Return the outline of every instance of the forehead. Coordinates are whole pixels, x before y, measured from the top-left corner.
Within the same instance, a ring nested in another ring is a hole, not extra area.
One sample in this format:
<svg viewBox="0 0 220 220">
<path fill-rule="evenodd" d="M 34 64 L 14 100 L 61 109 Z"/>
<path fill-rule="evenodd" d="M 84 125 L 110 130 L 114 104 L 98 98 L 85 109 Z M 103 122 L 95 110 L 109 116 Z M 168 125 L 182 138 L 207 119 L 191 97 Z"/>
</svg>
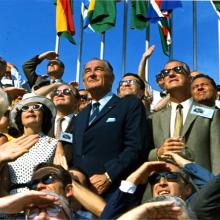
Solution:
<svg viewBox="0 0 220 220">
<path fill-rule="evenodd" d="M 168 63 L 167 63 L 164 68 L 166 69 L 170 69 L 176 67 L 177 66 L 181 66 L 182 64 L 182 63 L 177 61 L 173 61 Z"/>
<path fill-rule="evenodd" d="M 38 102 L 31 102 L 24 105 L 30 106 L 36 104 L 42 104 Z"/>
<path fill-rule="evenodd" d="M 208 78 L 202 77 L 200 77 L 196 79 L 192 82 L 193 85 L 196 84 L 206 83 L 210 85 L 212 85 L 210 80 Z"/>
<path fill-rule="evenodd" d="M 89 61 L 85 66 L 85 70 L 87 68 L 98 67 L 96 66 L 106 67 L 106 65 L 104 61 L 98 60 L 93 60 Z"/>
<path fill-rule="evenodd" d="M 59 90 L 67 89 L 70 89 L 70 86 L 68 85 L 62 85 L 57 88 Z"/>
<path fill-rule="evenodd" d="M 83 90 L 79 91 L 80 96 L 81 95 L 85 95 L 88 94 L 88 91 L 86 90 Z"/>
<path fill-rule="evenodd" d="M 127 76 L 123 77 L 123 80 L 137 80 L 137 78 L 133 76 Z"/>
</svg>

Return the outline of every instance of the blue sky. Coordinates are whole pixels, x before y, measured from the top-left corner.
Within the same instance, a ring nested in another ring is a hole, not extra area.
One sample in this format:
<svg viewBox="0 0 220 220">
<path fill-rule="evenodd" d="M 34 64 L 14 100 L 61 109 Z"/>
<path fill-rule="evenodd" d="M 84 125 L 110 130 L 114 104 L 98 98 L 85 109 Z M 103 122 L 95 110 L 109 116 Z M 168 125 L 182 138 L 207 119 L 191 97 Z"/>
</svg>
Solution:
<svg viewBox="0 0 220 220">
<path fill-rule="evenodd" d="M 1 27 L 0 42 L 0 55 L 10 62 L 16 65 L 23 76 L 22 65 L 25 61 L 34 56 L 48 50 L 54 50 L 56 34 L 55 27 L 55 7 L 52 0 L 1 0 L 0 27 Z M 198 70 L 212 76 L 219 84 L 218 67 L 218 43 L 217 22 L 218 18 L 209 1 L 197 1 L 198 37 Z M 185 61 L 193 69 L 192 12 L 192 1 L 183 1 L 183 7 L 179 8 L 174 11 L 174 34 L 173 38 L 174 48 L 174 54 L 173 58 Z M 106 39 L 105 58 L 111 62 L 115 71 L 116 78 L 113 89 L 115 92 L 122 73 L 122 48 L 123 26 L 123 1 L 117 4 L 117 17 L 116 26 L 106 33 Z M 127 48 L 126 72 L 137 72 L 139 62 L 145 49 L 145 31 L 133 30 L 130 29 L 130 6 L 129 4 L 128 21 Z M 150 83 L 154 89 L 158 89 L 155 80 L 155 75 L 161 70 L 168 59 L 162 52 L 157 25 L 151 25 L 150 38 L 150 45 L 155 44 L 157 48 L 149 61 L 149 78 Z M 63 60 L 66 66 L 64 78 L 65 81 L 75 80 L 76 76 L 76 61 L 78 50 L 78 46 L 71 45 L 66 39 L 61 39 L 59 52 L 61 60 Z M 86 63 L 91 57 L 99 57 L 100 43 L 100 34 L 89 32 L 84 32 L 82 65 Z M 79 44 L 80 0 L 74 0 L 74 18 L 76 29 L 75 39 Z M 46 61 L 41 64 L 37 70 L 40 75 L 46 73 Z"/>
</svg>

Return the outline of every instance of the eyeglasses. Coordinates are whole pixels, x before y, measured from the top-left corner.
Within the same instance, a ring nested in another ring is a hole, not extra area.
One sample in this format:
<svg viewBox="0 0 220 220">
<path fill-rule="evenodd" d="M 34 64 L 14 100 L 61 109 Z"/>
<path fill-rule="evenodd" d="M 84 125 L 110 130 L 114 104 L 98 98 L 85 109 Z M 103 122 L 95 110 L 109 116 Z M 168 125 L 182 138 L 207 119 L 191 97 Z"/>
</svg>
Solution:
<svg viewBox="0 0 220 220">
<path fill-rule="evenodd" d="M 119 82 L 119 86 L 133 85 L 137 83 L 140 83 L 136 80 L 122 80 Z"/>
<path fill-rule="evenodd" d="M 54 174 L 50 174 L 46 175 L 40 179 L 31 181 L 27 184 L 27 187 L 32 190 L 36 190 L 37 188 L 37 186 L 40 182 L 46 185 L 52 184 L 53 183 L 58 180 L 61 180 L 61 178 Z"/>
<path fill-rule="evenodd" d="M 26 105 L 22 106 L 21 109 L 22 112 L 27 112 L 29 110 L 37 111 L 43 108 L 41 107 L 44 105 L 40 104 L 35 104 L 33 105 L 29 105 L 31 106 Z"/>
<path fill-rule="evenodd" d="M 85 95 L 80 95 L 80 99 L 84 101 L 89 101 L 91 99 L 89 99 L 87 94 L 83 94 Z"/>
<path fill-rule="evenodd" d="M 166 178 L 167 180 L 168 181 L 173 182 L 177 182 L 180 178 L 181 176 L 184 180 L 185 182 L 186 180 L 182 173 L 178 172 L 162 172 L 160 173 L 154 173 L 150 176 L 148 178 L 148 182 L 152 185 L 153 185 L 159 182 L 162 177 Z"/>
<path fill-rule="evenodd" d="M 70 95 L 71 94 L 71 90 L 69 89 L 65 89 L 61 90 L 54 90 L 53 94 L 55 95 L 53 96 L 57 96 L 61 94 L 66 95 Z"/>
<path fill-rule="evenodd" d="M 57 217 L 58 215 L 62 210 L 63 209 L 61 205 L 52 205 L 50 206 L 49 206 L 45 208 L 36 208 L 38 207 L 31 209 L 29 209 L 26 213 L 26 219 L 33 219 L 37 217 L 35 216 L 38 216 L 41 211 L 44 210 L 47 214 L 48 216 L 53 217 Z"/>
<path fill-rule="evenodd" d="M 183 66 L 176 66 L 176 67 L 169 69 L 165 69 L 161 71 L 162 76 L 165 77 L 169 75 L 171 71 L 171 70 L 177 73 L 181 74 L 184 70 Z"/>
</svg>

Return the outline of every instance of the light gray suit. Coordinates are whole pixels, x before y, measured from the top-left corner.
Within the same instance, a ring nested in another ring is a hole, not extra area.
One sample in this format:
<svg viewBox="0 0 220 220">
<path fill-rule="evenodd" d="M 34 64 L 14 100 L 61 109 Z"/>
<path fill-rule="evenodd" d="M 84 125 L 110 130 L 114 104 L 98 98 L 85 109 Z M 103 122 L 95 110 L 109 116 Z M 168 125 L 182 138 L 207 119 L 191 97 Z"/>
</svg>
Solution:
<svg viewBox="0 0 220 220">
<path fill-rule="evenodd" d="M 187 147 L 193 150 L 196 162 L 213 172 L 215 174 L 220 173 L 220 109 L 214 108 L 213 106 L 214 112 L 213 116 L 211 119 L 196 115 L 190 113 L 192 108 L 193 104 L 200 105 L 194 102 L 193 102 L 190 108 L 185 121 L 182 132 L 182 136 Z M 170 137 L 170 127 L 171 107 L 167 107 L 156 113 L 150 116 L 149 120 L 152 127 L 153 137 L 153 143 L 154 149 L 151 150 L 149 156 L 149 160 L 157 160 L 156 152 L 155 148 L 160 146 L 165 140 Z"/>
</svg>

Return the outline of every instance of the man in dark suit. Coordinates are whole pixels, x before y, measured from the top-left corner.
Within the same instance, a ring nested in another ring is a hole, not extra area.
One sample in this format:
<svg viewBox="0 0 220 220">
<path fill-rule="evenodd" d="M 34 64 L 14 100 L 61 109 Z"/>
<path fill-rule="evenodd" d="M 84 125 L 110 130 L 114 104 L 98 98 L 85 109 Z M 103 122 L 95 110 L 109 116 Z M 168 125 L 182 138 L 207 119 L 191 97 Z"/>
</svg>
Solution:
<svg viewBox="0 0 220 220">
<path fill-rule="evenodd" d="M 117 188 L 120 183 L 120 180 L 124 178 L 136 168 L 147 158 L 148 148 L 147 135 L 148 137 L 148 126 L 145 117 L 145 110 L 140 100 L 134 96 L 128 96 L 123 98 L 119 98 L 111 92 L 112 85 L 114 80 L 113 68 L 107 61 L 96 59 L 92 59 L 85 65 L 83 79 L 85 87 L 90 93 L 93 101 L 81 112 L 77 116 L 74 131 L 74 152 L 73 167 L 84 173 L 88 178 L 92 188 L 99 194 L 105 197 Z"/>
<path fill-rule="evenodd" d="M 52 100 L 55 105 L 57 110 L 57 114 L 53 125 L 50 130 L 48 135 L 52 137 L 56 137 L 62 144 L 68 164 L 71 162 L 73 153 L 73 131 L 75 116 L 74 114 L 76 114 L 78 110 L 79 98 L 79 94 L 77 89 L 68 84 L 61 84 L 59 87 L 52 92 Z"/>
<path fill-rule="evenodd" d="M 61 60 L 55 58 L 59 55 L 54 51 L 47 51 L 39 55 L 37 55 L 31 59 L 27 61 L 22 65 L 23 69 L 24 72 L 28 80 L 29 86 L 35 90 L 43 86 L 48 85 L 52 83 L 59 82 L 63 82 L 62 78 L 64 71 L 65 66 Z M 37 75 L 36 70 L 37 66 L 45 59 L 48 59 L 49 61 L 47 68 L 47 74 L 45 75 Z"/>
</svg>

